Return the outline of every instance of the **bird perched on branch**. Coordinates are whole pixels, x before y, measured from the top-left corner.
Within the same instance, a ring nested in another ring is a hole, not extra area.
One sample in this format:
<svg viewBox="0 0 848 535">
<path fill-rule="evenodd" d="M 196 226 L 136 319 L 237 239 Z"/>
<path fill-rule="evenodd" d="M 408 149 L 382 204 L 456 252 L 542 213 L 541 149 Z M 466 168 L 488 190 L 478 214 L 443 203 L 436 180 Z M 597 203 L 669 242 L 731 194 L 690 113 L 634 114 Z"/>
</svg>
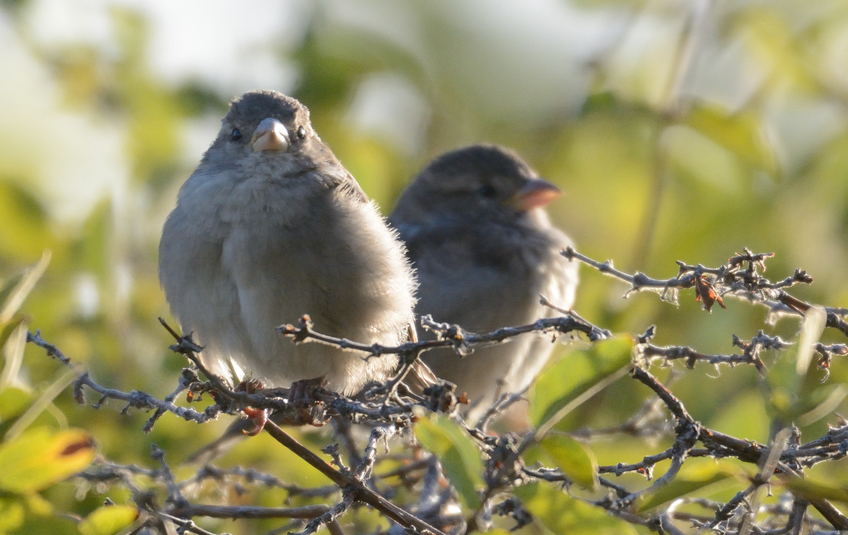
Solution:
<svg viewBox="0 0 848 535">
<path fill-rule="evenodd" d="M 528 323 L 557 313 L 540 304 L 540 293 L 561 307 L 571 308 L 578 280 L 577 264 L 562 257 L 559 252 L 573 242 L 552 224 L 542 207 L 561 194 L 557 187 L 541 178 L 514 152 L 493 145 L 474 145 L 444 154 L 431 162 L 402 194 L 390 219 L 405 241 L 419 279 L 419 301 L 415 312 L 432 315 L 436 321 L 454 323 L 474 332 L 485 332 L 501 327 Z M 437 375 L 454 382 L 468 394 L 477 414 L 493 403 L 497 392 L 518 392 L 527 387 L 543 367 L 554 347 L 547 338 L 524 336 L 496 345 L 476 349 L 473 354 L 461 358 L 451 350 L 430 351 L 423 357 Z"/>
<path fill-rule="evenodd" d="M 413 316 L 414 278 L 400 242 L 357 183 L 313 130 L 307 108 L 295 99 L 274 91 L 253 91 L 233 100 L 216 136 L 199 165 L 180 190 L 176 206 L 166 220 L 160 245 L 160 279 L 171 307 L 186 332 L 193 332 L 204 349 L 202 359 L 213 372 L 227 376 L 244 374 L 275 386 L 285 386 L 294 381 L 311 380 L 339 393 L 352 394 L 369 381 L 385 379 L 397 366 L 395 355 L 368 359 L 327 345 L 310 343 L 296 345 L 276 334 L 275 326 L 294 322 L 308 312 L 318 331 L 363 342 L 393 345 L 406 341 Z"/>
</svg>

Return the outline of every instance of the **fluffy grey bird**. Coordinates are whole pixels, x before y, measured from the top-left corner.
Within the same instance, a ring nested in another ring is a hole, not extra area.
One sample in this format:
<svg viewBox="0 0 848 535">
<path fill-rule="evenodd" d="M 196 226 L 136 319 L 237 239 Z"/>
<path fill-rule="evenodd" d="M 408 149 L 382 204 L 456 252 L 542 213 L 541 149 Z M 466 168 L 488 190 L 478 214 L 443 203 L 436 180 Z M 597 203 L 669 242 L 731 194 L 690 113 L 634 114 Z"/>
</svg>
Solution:
<svg viewBox="0 0 848 535">
<path fill-rule="evenodd" d="M 566 309 L 572 306 L 578 279 L 577 264 L 562 257 L 558 252 L 573 243 L 568 237 L 552 225 L 542 207 L 559 195 L 559 188 L 539 177 L 515 152 L 493 145 L 475 145 L 443 154 L 430 163 L 402 194 L 390 219 L 405 241 L 419 279 L 419 301 L 415 311 L 420 314 L 430 314 L 438 321 L 455 323 L 471 331 L 484 332 L 500 327 L 528 323 L 555 313 L 539 304 L 539 293 Z M 478 349 L 461 360 L 453 351 L 442 350 L 426 353 L 423 358 L 439 376 L 454 382 L 477 404 L 477 414 L 493 402 L 497 392 L 517 392 L 526 387 L 542 369 L 554 347 L 547 337 L 522 336 L 506 343 Z"/>
<path fill-rule="evenodd" d="M 385 379 L 398 363 L 393 357 L 364 360 L 359 355 L 316 343 L 295 345 L 274 332 L 277 325 L 295 322 L 302 314 L 309 313 L 318 331 L 363 342 L 392 345 L 406 341 L 414 304 L 414 279 L 401 244 L 356 182 L 312 129 L 307 108 L 294 99 L 274 91 L 253 91 L 233 100 L 217 135 L 199 165 L 180 190 L 176 206 L 166 220 L 160 245 L 160 279 L 171 307 L 186 332 L 193 331 L 203 350 L 204 363 L 216 373 L 228 376 L 246 375 L 275 386 L 286 386 L 293 381 L 314 380 L 335 391 L 352 395 L 368 381 Z"/>
</svg>

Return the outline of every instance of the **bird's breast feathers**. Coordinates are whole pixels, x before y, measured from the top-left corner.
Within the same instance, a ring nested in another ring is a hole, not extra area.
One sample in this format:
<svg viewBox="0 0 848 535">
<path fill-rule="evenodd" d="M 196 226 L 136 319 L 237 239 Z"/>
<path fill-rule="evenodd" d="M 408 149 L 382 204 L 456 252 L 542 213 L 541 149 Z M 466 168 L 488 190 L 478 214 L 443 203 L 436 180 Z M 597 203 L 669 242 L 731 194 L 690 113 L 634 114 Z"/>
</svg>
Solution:
<svg viewBox="0 0 848 535">
<path fill-rule="evenodd" d="M 270 371 L 281 356 L 288 362 L 318 376 L 336 369 L 327 359 L 339 359 L 329 347 L 312 344 L 297 346 L 280 339 L 273 329 L 279 324 L 294 322 L 303 314 L 310 314 L 318 330 L 334 335 L 371 343 L 395 344 L 401 341 L 411 315 L 413 278 L 401 248 L 372 203 L 343 202 L 332 188 L 316 187 L 304 180 L 288 184 L 252 179 L 222 185 L 205 183 L 185 184 L 179 204 L 166 227 L 166 243 L 179 242 L 185 244 L 179 253 L 164 246 L 162 262 L 185 262 L 185 267 L 175 272 L 194 272 L 201 276 L 185 276 L 175 285 L 162 277 L 169 295 L 187 296 L 171 303 L 181 320 L 209 339 L 226 334 L 225 324 L 236 324 L 222 344 L 232 353 L 253 354 L 263 375 L 274 377 Z M 183 254 L 183 260 L 173 260 L 174 254 Z M 293 370 L 278 376 L 297 376 Z M 208 290 L 213 284 L 219 289 L 215 293 Z M 239 317 L 226 316 L 236 310 Z"/>
</svg>

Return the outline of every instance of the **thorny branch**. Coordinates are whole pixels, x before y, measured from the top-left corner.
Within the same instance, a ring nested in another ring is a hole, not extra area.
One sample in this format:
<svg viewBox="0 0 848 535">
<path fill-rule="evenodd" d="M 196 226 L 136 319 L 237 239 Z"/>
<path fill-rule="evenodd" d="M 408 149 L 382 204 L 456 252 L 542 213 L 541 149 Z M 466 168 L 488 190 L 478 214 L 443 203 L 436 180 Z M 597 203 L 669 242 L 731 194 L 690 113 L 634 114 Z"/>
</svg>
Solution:
<svg viewBox="0 0 848 535">
<path fill-rule="evenodd" d="M 299 534 L 311 534 L 324 525 L 334 535 L 345 533 L 342 522 L 346 513 L 365 503 L 409 533 L 468 533 L 487 530 L 495 515 L 512 519 L 515 529 L 539 521 L 511 491 L 533 481 L 564 485 L 573 498 L 602 509 L 620 519 L 661 533 L 686 534 L 685 524 L 718 533 L 798 533 L 808 529 L 827 534 L 848 529 L 848 518 L 827 498 L 798 484 L 809 467 L 848 456 L 848 424 L 844 420 L 820 437 L 803 442 L 796 428 L 788 441 L 769 445 L 723 433 L 697 420 L 670 387 L 650 372 L 651 364 L 682 360 L 690 370 L 699 362 L 715 366 L 751 365 L 763 376 L 769 373 L 766 351 L 782 352 L 792 344 L 761 330 L 746 342 L 734 334 L 731 343 L 738 351 L 726 354 L 703 353 L 690 346 L 659 346 L 652 343 L 656 330 L 653 326 L 634 339 L 630 376 L 653 394 L 623 425 L 597 429 L 586 427 L 570 434 L 585 442 L 616 433 L 670 441 L 662 450 L 637 461 L 598 466 L 595 473 L 604 495 L 578 488 L 568 473 L 558 468 L 525 464 L 524 451 L 551 431 L 550 424 L 521 434 L 495 434 L 486 427 L 510 405 L 523 398 L 524 392 L 503 392 L 474 428 L 464 424 L 458 405 L 462 400 L 449 385 L 435 385 L 418 395 L 401 385 L 406 373 L 421 355 L 435 348 L 450 348 L 461 358 L 486 345 L 500 343 L 516 336 L 582 334 L 591 344 L 612 336 L 610 331 L 589 322 L 574 312 L 560 309 L 542 297 L 542 302 L 563 315 L 479 334 L 424 316 L 420 321 L 436 338 L 392 346 L 369 344 L 328 336 L 315 329 L 307 315 L 295 325 L 280 326 L 279 333 L 297 343 L 323 343 L 374 358 L 389 354 L 400 355 L 404 370 L 386 384 L 377 384 L 353 398 L 319 390 L 309 422 L 317 425 L 334 419 L 338 438 L 349 452 L 348 469 L 337 446 L 324 447 L 332 465 L 271 421 L 264 427 L 268 434 L 334 483 L 309 489 L 290 484 L 269 473 L 242 467 L 223 469 L 207 463 L 186 479 L 178 479 L 159 448 L 152 449 L 158 468 L 116 464 L 102 458 L 78 477 L 82 483 L 98 486 L 116 483 L 128 489 L 143 516 L 140 524 L 159 529 L 168 523 L 181 532 L 212 534 L 194 522 L 195 517 L 289 519 L 292 523 L 277 530 L 300 529 Z M 75 400 L 85 404 L 88 390 L 100 396 L 91 406 L 98 409 L 111 399 L 123 403 L 122 414 L 134 409 L 153 412 L 142 429 L 147 433 L 165 413 L 200 424 L 224 414 L 236 414 L 247 408 L 274 410 L 279 422 L 297 421 L 300 409 L 291 405 L 287 388 L 234 387 L 207 371 L 200 357 L 203 348 L 162 322 L 176 342 L 171 348 L 189 361 L 173 391 L 163 398 L 139 391 L 126 392 L 101 385 L 37 332 L 28 334 L 28 342 L 43 348 L 50 357 L 80 372 L 74 384 Z M 731 297 L 766 307 L 773 313 L 804 317 L 813 306 L 825 310 L 827 326 L 848 335 L 847 309 L 815 306 L 787 293 L 795 285 L 812 283 L 812 278 L 800 268 L 777 282 L 763 277 L 766 261 L 775 255 L 742 250 L 716 268 L 677 262 L 677 276 L 661 280 L 638 272 L 631 274 L 616 269 L 610 261 L 598 262 L 569 247 L 563 255 L 631 285 L 625 295 L 648 290 L 659 292 L 662 299 L 676 302 L 678 291 L 690 289 L 707 310 Z M 445 475 L 439 459 L 412 446 L 399 455 L 389 453 L 390 441 L 409 441 L 409 430 L 423 410 L 448 412 L 464 428 L 485 463 L 479 507 L 463 519 L 454 492 L 444 485 Z M 760 468 L 749 484 L 724 503 L 682 496 L 650 512 L 640 511 L 635 504 L 675 481 L 689 458 L 730 459 Z M 290 499 L 332 499 L 332 503 L 266 507 L 194 503 L 198 490 L 208 480 L 242 495 L 251 487 L 283 489 Z M 814 348 L 826 379 L 835 357 L 848 355 L 848 344 L 815 343 Z M 778 504 L 758 505 L 761 487 L 775 484 L 784 491 Z M 372 427 L 367 443 L 359 450 L 349 424 L 362 422 Z M 419 492 L 417 503 L 407 509 L 395 502 L 400 487 Z M 644 486 L 622 485 L 609 478 L 638 473 L 652 482 Z M 195 404 L 207 393 L 213 401 L 201 411 L 176 403 L 182 391 Z M 400 466 L 381 473 L 376 465 L 386 458 L 402 461 Z M 680 509 L 686 504 L 703 508 L 703 514 Z M 660 476 L 654 477 L 660 465 L 666 466 Z"/>
<path fill-rule="evenodd" d="M 690 265 L 678 260 L 678 276 L 665 279 L 656 279 L 639 272 L 631 274 L 616 269 L 611 260 L 600 262 L 580 253 L 570 247 L 561 252 L 563 256 L 571 260 L 577 260 L 605 274 L 628 283 L 630 287 L 623 297 L 639 291 L 659 291 L 662 298 L 673 302 L 677 301 L 677 290 L 694 288 L 696 299 L 702 301 L 705 309 L 709 311 L 716 302 L 723 306 L 723 296 L 731 296 L 767 307 L 773 315 L 789 314 L 803 317 L 807 311 L 816 306 L 791 295 L 785 289 L 800 284 L 812 284 L 813 278 L 802 269 L 796 269 L 792 275 L 774 283 L 762 275 L 765 270 L 765 261 L 774 257 L 774 253 L 754 253 L 747 249 L 730 257 L 726 263 L 714 268 L 707 267 L 701 264 Z M 848 323 L 844 319 L 848 310 L 834 307 L 821 307 L 826 313 L 826 325 L 848 336 Z"/>
<path fill-rule="evenodd" d="M 646 362 L 653 358 L 659 358 L 667 362 L 679 359 L 685 359 L 686 365 L 690 369 L 694 368 L 696 362 L 703 362 L 714 365 L 726 364 L 732 366 L 738 364 L 751 364 L 761 373 L 765 373 L 766 368 L 759 354 L 764 350 L 781 350 L 790 345 L 778 336 L 772 336 L 765 334 L 761 329 L 748 343 L 733 335 L 732 345 L 742 349 L 742 353 L 732 354 L 705 354 L 687 346 L 657 346 L 650 343 L 655 333 L 655 327 L 651 326 L 645 333 L 637 337 L 636 356 Z"/>
<path fill-rule="evenodd" d="M 593 325 L 571 311 L 560 317 L 542 318 L 532 323 L 519 326 L 505 327 L 486 333 L 475 333 L 464 329 L 458 325 L 435 322 L 430 315 L 421 316 L 422 327 L 438 335 L 436 339 L 416 342 L 409 342 L 396 346 L 385 346 L 378 344 L 364 344 L 331 336 L 315 331 L 309 316 L 303 316 L 297 325 L 287 324 L 278 328 L 279 332 L 296 343 L 314 342 L 362 353 L 371 357 L 393 354 L 404 356 L 416 356 L 424 352 L 439 348 L 451 348 L 461 355 L 469 355 L 473 348 L 500 343 L 514 337 L 530 333 L 544 333 L 556 332 L 563 335 L 572 332 L 582 332 L 593 342 L 610 337 L 610 332 Z M 543 297 L 542 302 L 548 303 Z"/>
</svg>

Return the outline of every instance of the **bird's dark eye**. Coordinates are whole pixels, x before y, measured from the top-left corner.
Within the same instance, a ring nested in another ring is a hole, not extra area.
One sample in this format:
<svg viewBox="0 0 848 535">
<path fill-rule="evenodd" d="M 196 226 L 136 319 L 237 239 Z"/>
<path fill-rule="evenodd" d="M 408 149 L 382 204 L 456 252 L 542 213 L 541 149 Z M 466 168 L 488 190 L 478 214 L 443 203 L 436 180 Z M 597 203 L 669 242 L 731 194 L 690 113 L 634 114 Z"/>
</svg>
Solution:
<svg viewBox="0 0 848 535">
<path fill-rule="evenodd" d="M 496 196 L 496 191 L 494 187 L 490 185 L 486 184 L 478 188 L 477 193 L 481 196 L 485 198 L 492 198 Z"/>
<path fill-rule="evenodd" d="M 301 140 L 305 139 L 306 135 L 306 131 L 304 127 L 300 126 L 296 131 L 297 137 Z"/>
<path fill-rule="evenodd" d="M 233 141 L 239 141 L 242 139 L 242 135 L 241 131 L 237 128 L 233 128 L 230 134 L 230 140 Z"/>
</svg>

